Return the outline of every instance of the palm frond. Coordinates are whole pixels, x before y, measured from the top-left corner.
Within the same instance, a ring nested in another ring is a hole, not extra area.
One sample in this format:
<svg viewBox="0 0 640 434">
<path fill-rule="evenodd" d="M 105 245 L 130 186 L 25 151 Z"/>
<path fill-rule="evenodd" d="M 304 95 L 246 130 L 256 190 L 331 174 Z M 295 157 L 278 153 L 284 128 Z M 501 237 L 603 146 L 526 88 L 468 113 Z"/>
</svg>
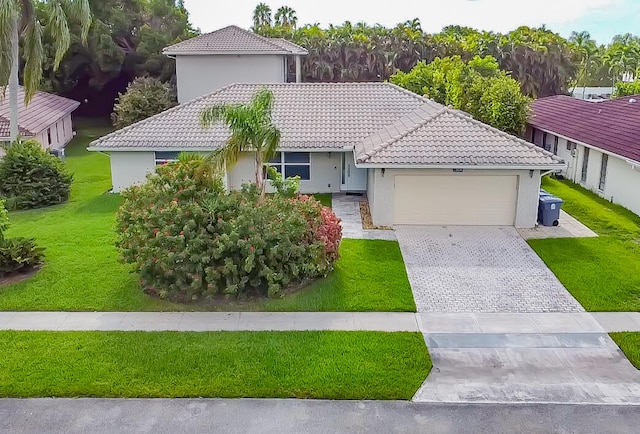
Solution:
<svg viewBox="0 0 640 434">
<path fill-rule="evenodd" d="M 200 125 L 205 128 L 209 127 L 215 123 L 223 119 L 224 114 L 226 110 L 226 106 L 218 105 L 203 109 L 200 113 Z"/>
<path fill-rule="evenodd" d="M 16 5 L 14 0 L 0 0 L 0 87 L 2 87 L 2 93 L 4 94 L 5 88 L 9 81 L 11 70 L 11 66 L 13 61 L 11 45 L 13 27 L 17 22 L 17 14 Z"/>
<path fill-rule="evenodd" d="M 25 104 L 28 104 L 38 88 L 42 75 L 42 66 L 44 55 L 42 42 L 43 32 L 42 26 L 34 14 L 30 22 L 28 22 L 24 31 L 24 43 L 23 45 L 25 62 L 24 73 Z"/>
<path fill-rule="evenodd" d="M 69 15 L 74 19 L 78 20 L 81 26 L 81 40 L 83 44 L 86 44 L 89 31 L 91 26 L 92 20 L 89 2 L 89 0 L 68 0 L 68 7 Z"/>
<path fill-rule="evenodd" d="M 51 1 L 48 3 L 50 6 L 50 17 L 48 25 L 49 30 L 55 42 L 54 69 L 58 68 L 71 43 L 71 40 L 67 16 L 60 1 Z"/>
</svg>

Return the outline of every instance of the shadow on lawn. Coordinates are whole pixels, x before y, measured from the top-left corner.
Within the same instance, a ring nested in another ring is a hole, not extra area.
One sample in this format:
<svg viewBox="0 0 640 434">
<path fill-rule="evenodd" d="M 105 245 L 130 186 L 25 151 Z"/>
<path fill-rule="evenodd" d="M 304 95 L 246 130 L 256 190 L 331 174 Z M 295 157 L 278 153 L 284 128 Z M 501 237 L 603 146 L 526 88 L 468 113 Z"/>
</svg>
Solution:
<svg viewBox="0 0 640 434">
<path fill-rule="evenodd" d="M 115 213 L 122 202 L 121 195 L 109 193 L 105 193 L 82 203 L 77 209 L 77 213 L 92 214 L 102 214 Z"/>
</svg>

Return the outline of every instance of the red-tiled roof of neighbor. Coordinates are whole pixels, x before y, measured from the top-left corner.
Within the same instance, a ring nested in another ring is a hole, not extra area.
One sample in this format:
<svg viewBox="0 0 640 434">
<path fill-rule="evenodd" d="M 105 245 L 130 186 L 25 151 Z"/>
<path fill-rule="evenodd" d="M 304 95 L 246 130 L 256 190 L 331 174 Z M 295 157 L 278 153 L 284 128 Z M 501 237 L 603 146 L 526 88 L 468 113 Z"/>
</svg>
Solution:
<svg viewBox="0 0 640 434">
<path fill-rule="evenodd" d="M 25 107 L 24 100 L 24 89 L 20 85 L 18 93 L 18 121 L 20 133 L 23 137 L 31 137 L 35 136 L 56 122 L 74 111 L 80 104 L 78 101 L 39 91 L 35 93 L 29 104 Z M 8 87 L 3 97 L 0 89 L 0 138 L 7 138 L 9 135 L 9 119 L 10 115 L 9 100 L 9 88 Z"/>
<path fill-rule="evenodd" d="M 567 96 L 553 96 L 539 99 L 532 104 L 532 112 L 528 122 L 533 127 L 566 137 L 636 161 L 640 161 L 640 94 L 601 102 L 590 102 Z"/>
</svg>

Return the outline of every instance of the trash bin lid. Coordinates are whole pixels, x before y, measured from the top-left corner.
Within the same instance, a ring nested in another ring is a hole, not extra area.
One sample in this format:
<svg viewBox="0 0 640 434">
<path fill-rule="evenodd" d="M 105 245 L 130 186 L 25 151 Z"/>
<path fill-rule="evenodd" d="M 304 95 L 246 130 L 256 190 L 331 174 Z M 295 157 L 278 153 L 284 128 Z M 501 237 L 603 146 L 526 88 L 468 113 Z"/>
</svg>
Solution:
<svg viewBox="0 0 640 434">
<path fill-rule="evenodd" d="M 552 204 L 560 204 L 565 202 L 561 199 L 557 197 L 550 195 L 548 196 L 541 196 L 539 199 L 540 202 Z"/>
</svg>

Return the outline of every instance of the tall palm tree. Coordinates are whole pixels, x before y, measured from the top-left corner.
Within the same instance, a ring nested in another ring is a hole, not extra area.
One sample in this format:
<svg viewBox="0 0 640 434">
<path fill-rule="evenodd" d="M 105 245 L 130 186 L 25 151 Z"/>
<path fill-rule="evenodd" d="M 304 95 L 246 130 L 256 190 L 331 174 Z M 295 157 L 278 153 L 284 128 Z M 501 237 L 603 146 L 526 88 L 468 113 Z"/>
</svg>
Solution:
<svg viewBox="0 0 640 434">
<path fill-rule="evenodd" d="M 271 26 L 272 11 L 271 7 L 264 3 L 259 3 L 254 10 L 253 15 L 253 31 L 257 33 L 261 33 Z"/>
<path fill-rule="evenodd" d="M 260 191 L 260 199 L 264 199 L 265 186 L 264 166 L 275 154 L 279 144 L 281 132 L 272 122 L 272 112 L 274 100 L 273 93 L 264 87 L 254 95 L 249 103 L 245 104 L 225 105 L 218 105 L 204 109 L 200 112 L 200 122 L 203 127 L 209 127 L 216 122 L 223 122 L 229 129 L 231 133 L 226 145 L 208 156 L 205 163 L 216 172 L 224 171 L 236 164 L 242 152 L 250 151 L 255 153 L 255 183 Z"/>
<path fill-rule="evenodd" d="M 18 92 L 19 44 L 22 39 L 25 60 L 23 76 L 23 81 L 25 92 L 25 104 L 27 104 L 36 92 L 42 77 L 42 66 L 44 54 L 42 40 L 45 29 L 50 32 L 55 45 L 54 69 L 58 68 L 71 43 L 71 38 L 69 28 L 69 21 L 74 20 L 80 22 L 82 42 L 86 42 L 87 37 L 91 23 L 91 16 L 88 0 L 0 0 L 0 85 L 4 90 L 9 84 L 10 112 L 10 142 L 16 141 L 18 134 L 18 107 L 17 96 Z M 44 25 L 40 22 L 36 10 L 37 3 L 43 3 L 44 7 L 50 8 L 49 22 Z"/>
<path fill-rule="evenodd" d="M 278 8 L 274 16 L 275 24 L 280 26 L 286 30 L 291 32 L 291 29 L 295 29 L 297 24 L 297 18 L 295 10 L 287 6 L 283 6 Z"/>
</svg>

